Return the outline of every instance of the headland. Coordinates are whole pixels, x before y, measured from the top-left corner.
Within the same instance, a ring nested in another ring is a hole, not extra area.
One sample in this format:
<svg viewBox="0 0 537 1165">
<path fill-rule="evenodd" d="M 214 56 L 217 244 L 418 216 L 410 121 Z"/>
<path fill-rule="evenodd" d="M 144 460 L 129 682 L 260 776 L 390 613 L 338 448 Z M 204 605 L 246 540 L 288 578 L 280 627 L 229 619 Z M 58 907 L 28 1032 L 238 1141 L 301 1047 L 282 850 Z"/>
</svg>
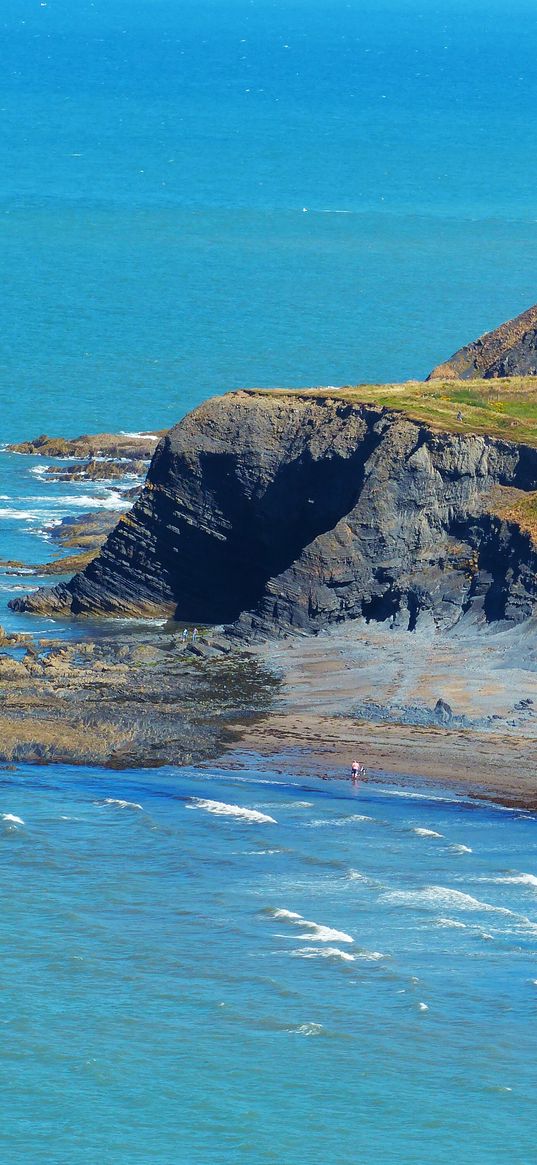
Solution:
<svg viewBox="0 0 537 1165">
<path fill-rule="evenodd" d="M 81 552 L 78 573 L 10 602 L 15 611 L 101 623 L 106 630 L 80 648 L 61 644 L 30 647 L 23 659 L 0 659 L 5 722 L 3 757 L 55 758 L 59 746 L 40 738 L 39 724 L 60 722 L 74 730 L 58 758 L 113 764 L 163 763 L 206 758 L 230 746 L 306 751 L 306 765 L 341 771 L 356 750 L 371 770 L 405 772 L 450 782 L 534 807 L 537 803 L 534 706 L 537 710 L 537 394 L 535 377 L 484 375 L 478 367 L 470 380 L 434 374 L 425 382 L 296 390 L 241 389 L 207 401 L 159 439 L 150 434 L 134 463 L 154 449 L 144 484 L 133 489 L 118 519 Z M 81 459 L 52 476 L 103 474 L 103 456 L 133 475 L 133 447 L 103 436 L 70 442 L 41 438 L 15 450 Z M 498 352 L 498 343 L 529 334 L 517 326 L 481 346 Z M 195 625 L 202 630 L 193 643 L 187 630 Z M 158 620 L 158 628 L 139 627 L 146 619 Z M 59 695 L 63 698 L 61 714 L 52 713 Z"/>
</svg>

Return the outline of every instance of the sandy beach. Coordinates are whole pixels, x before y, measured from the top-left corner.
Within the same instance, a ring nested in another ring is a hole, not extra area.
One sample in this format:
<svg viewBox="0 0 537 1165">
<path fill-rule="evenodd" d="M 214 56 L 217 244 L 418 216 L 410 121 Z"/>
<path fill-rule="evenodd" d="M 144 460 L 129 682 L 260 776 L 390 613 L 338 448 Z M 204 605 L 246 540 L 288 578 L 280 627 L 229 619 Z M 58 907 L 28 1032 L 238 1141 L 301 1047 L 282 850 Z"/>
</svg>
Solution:
<svg viewBox="0 0 537 1165">
<path fill-rule="evenodd" d="M 255 751 L 276 758 L 276 763 L 304 774 L 340 777 L 348 773 L 353 759 L 360 759 L 372 779 L 400 783 L 413 779 L 459 786 L 470 795 L 497 800 L 507 805 L 537 809 L 537 675 L 530 636 L 519 628 L 497 631 L 408 634 L 385 625 L 359 623 L 314 637 L 289 639 L 260 648 L 261 659 L 284 678 L 280 707 L 273 712 L 234 723 L 232 747 Z M 438 699 L 451 707 L 452 717 L 434 713 Z"/>
</svg>

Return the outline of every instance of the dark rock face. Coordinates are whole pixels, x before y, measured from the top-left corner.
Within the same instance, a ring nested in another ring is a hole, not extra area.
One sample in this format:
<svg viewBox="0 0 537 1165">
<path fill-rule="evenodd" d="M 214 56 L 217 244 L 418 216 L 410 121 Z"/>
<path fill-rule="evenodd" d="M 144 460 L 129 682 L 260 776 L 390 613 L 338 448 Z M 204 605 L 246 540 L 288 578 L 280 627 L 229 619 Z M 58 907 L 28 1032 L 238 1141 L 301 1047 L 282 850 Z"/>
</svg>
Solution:
<svg viewBox="0 0 537 1165">
<path fill-rule="evenodd" d="M 434 714 L 439 723 L 446 724 L 450 723 L 453 718 L 453 711 L 450 705 L 440 697 L 436 703 L 434 710 Z"/>
<path fill-rule="evenodd" d="M 465 614 L 486 621 L 502 618 L 516 623 L 530 615 L 537 597 L 537 551 L 529 536 L 487 511 L 487 497 L 497 484 L 537 489 L 537 450 L 483 437 L 434 433 L 399 413 L 326 395 L 240 392 L 206 402 L 166 435 L 157 447 L 143 492 L 131 511 L 122 517 L 97 558 L 66 585 L 37 592 L 11 605 L 29 611 L 113 615 L 173 615 L 183 622 L 233 624 L 235 633 L 246 635 L 309 631 L 349 618 L 389 619 L 411 630 L 428 621 L 450 628 Z"/>
<path fill-rule="evenodd" d="M 466 379 L 537 375 L 537 305 L 532 307 L 514 319 L 507 322 L 457 351 L 450 359 L 434 368 L 427 379 Z"/>
</svg>

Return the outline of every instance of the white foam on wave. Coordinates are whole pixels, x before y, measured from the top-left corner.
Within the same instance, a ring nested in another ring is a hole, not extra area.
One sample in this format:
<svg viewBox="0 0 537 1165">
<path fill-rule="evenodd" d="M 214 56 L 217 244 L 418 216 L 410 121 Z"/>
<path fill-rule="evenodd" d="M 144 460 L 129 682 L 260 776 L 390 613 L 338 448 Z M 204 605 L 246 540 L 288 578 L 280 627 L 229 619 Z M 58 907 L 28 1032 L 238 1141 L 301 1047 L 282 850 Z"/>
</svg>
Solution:
<svg viewBox="0 0 537 1165">
<path fill-rule="evenodd" d="M 472 911 L 495 912 L 510 915 L 514 914 L 510 910 L 481 901 L 466 893 L 446 887 L 433 885 L 418 890 L 398 891 L 389 891 L 381 895 L 380 901 L 393 905 L 416 907 L 422 906 L 427 909 L 435 909 L 443 907 L 464 911 Z"/>
<path fill-rule="evenodd" d="M 330 927 L 324 926 L 315 922 L 305 919 L 301 914 L 283 909 L 278 909 L 271 912 L 273 917 L 278 920 L 287 921 L 305 930 L 307 933 L 299 937 L 304 940 L 315 939 L 321 942 L 338 942 L 353 943 L 354 939 L 346 933 Z"/>
<path fill-rule="evenodd" d="M 275 779 L 255 777 L 251 775 L 243 776 L 233 772 L 232 778 L 228 772 L 213 772 L 211 775 L 216 779 L 224 779 L 233 783 L 233 784 L 266 785 L 278 790 L 282 788 L 281 782 Z M 285 780 L 284 789 L 293 788 L 302 788 L 303 784 L 298 781 Z"/>
<path fill-rule="evenodd" d="M 450 919 L 452 918 L 438 917 L 433 924 L 441 928 L 466 929 L 466 924 L 458 920 Z"/>
<path fill-rule="evenodd" d="M 350 962 L 355 961 L 355 955 L 335 947 L 321 947 L 309 946 L 296 949 L 291 952 L 291 956 L 307 959 L 323 958 L 336 959 L 346 962 Z"/>
<path fill-rule="evenodd" d="M 151 433 L 133 432 L 129 432 L 121 430 L 119 435 L 134 439 L 138 439 L 142 440 L 147 439 L 153 439 L 158 442 L 159 438 L 158 435 Z"/>
<path fill-rule="evenodd" d="M 307 827 L 312 828 L 317 828 L 325 826 L 339 827 L 343 827 L 353 823 L 369 821 L 374 820 L 370 817 L 362 814 L 350 814 L 342 817 L 315 819 L 307 823 Z"/>
<path fill-rule="evenodd" d="M 433 795 L 429 793 L 425 794 L 404 790 L 391 790 L 382 788 L 382 795 L 413 799 L 417 799 L 429 801 L 457 804 L 463 804 L 468 801 L 464 798 L 456 798 Z"/>
<path fill-rule="evenodd" d="M 310 1022 L 311 1023 L 306 1023 L 287 1029 L 290 1034 L 297 1034 L 307 1036 L 316 1036 L 321 1034 L 325 1030 L 321 1024 Z"/>
<path fill-rule="evenodd" d="M 265 802 L 265 809 L 288 809 L 307 808 L 311 807 L 312 803 L 293 800 L 285 801 L 280 800 L 272 802 Z M 259 782 L 252 782 L 253 784 L 257 784 Z"/>
<path fill-rule="evenodd" d="M 429 1010 L 429 1009 L 428 1005 L 423 1002 L 419 1002 L 418 1004 L 418 1008 L 421 1012 L 425 1012 Z"/>
<path fill-rule="evenodd" d="M 113 798 L 106 798 L 102 801 L 94 802 L 95 805 L 102 807 L 106 805 L 116 806 L 115 807 L 128 809 L 143 810 L 143 806 L 139 803 L 135 803 L 125 800 Z"/>
<path fill-rule="evenodd" d="M 385 885 L 379 880 L 364 874 L 364 873 L 351 867 L 345 872 L 345 877 L 348 882 L 352 882 L 360 884 L 369 890 L 374 890 L 378 892 L 385 888 Z"/>
<path fill-rule="evenodd" d="M 107 490 L 104 496 L 99 496 L 94 494 L 64 495 L 53 498 L 49 496 L 36 496 L 25 499 L 29 501 L 64 507 L 66 506 L 86 509 L 125 509 L 126 501 L 124 495 L 115 490 Z"/>
<path fill-rule="evenodd" d="M 186 805 L 186 809 L 195 809 L 204 810 L 212 814 L 220 816 L 231 816 L 243 821 L 259 823 L 272 823 L 277 824 L 276 819 L 259 811 L 232 804 L 225 803 L 213 800 L 198 798 L 192 798 L 191 803 Z"/>
<path fill-rule="evenodd" d="M 16 815 L 8 813 L 2 813 L 2 820 L 8 824 L 19 825 L 23 825 L 25 824 L 24 820 L 20 817 Z"/>
<path fill-rule="evenodd" d="M 282 852 L 280 848 L 273 849 L 263 849 L 251 851 L 244 851 L 244 856 L 248 856 L 273 855 L 278 854 Z"/>
<path fill-rule="evenodd" d="M 521 872 L 522 873 L 491 878 L 482 879 L 497 884 L 510 884 L 527 885 L 537 890 L 537 876 L 533 874 Z"/>
<path fill-rule="evenodd" d="M 450 852 L 458 854 L 468 854 L 473 852 L 471 847 L 461 844 L 454 843 L 448 847 Z"/>
<path fill-rule="evenodd" d="M 48 515 L 39 515 L 44 522 L 43 527 L 38 528 L 37 533 L 47 537 L 50 541 L 49 530 L 62 524 L 62 518 L 50 514 Z"/>
<path fill-rule="evenodd" d="M 29 520 L 36 520 L 43 516 L 35 511 L 25 510 L 21 510 L 11 507 L 0 508 L 0 519 Z"/>
<path fill-rule="evenodd" d="M 412 830 L 415 834 L 421 837 L 442 838 L 444 835 L 436 831 L 430 829 L 418 827 L 414 827 Z"/>
<path fill-rule="evenodd" d="M 37 586 L 33 586 L 26 584 L 25 585 L 19 584 L 15 585 L 10 584 L 0 587 L 0 591 L 9 593 L 14 592 L 19 592 L 30 593 L 37 590 L 39 588 Z"/>
<path fill-rule="evenodd" d="M 301 925 L 306 929 L 308 933 L 302 937 L 306 942 L 310 937 L 321 942 L 338 942 L 353 943 L 353 937 L 345 933 L 333 928 L 305 920 L 302 920 Z"/>
</svg>

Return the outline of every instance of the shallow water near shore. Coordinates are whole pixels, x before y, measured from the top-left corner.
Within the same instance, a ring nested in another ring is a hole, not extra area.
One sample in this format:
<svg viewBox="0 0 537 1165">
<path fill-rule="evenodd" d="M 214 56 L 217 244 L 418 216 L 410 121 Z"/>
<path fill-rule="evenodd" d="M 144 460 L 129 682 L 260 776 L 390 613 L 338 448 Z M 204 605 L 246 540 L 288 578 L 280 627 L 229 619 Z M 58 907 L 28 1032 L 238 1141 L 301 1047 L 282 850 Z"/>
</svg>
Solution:
<svg viewBox="0 0 537 1165">
<path fill-rule="evenodd" d="M 535 1085 L 534 1026 L 537 1007 L 537 846 L 534 816 L 462 800 L 448 790 L 392 789 L 304 780 L 264 762 L 238 757 L 235 771 L 176 769 L 131 773 L 24 768 L 1 773 L 3 1050 L 1 1072 L 4 1159 L 14 1163 L 37 1159 L 78 1164 L 100 1155 L 111 1165 L 228 1162 L 346 1165 L 352 1160 L 446 1163 L 455 1160 L 528 1162 L 532 1159 Z"/>
</svg>

